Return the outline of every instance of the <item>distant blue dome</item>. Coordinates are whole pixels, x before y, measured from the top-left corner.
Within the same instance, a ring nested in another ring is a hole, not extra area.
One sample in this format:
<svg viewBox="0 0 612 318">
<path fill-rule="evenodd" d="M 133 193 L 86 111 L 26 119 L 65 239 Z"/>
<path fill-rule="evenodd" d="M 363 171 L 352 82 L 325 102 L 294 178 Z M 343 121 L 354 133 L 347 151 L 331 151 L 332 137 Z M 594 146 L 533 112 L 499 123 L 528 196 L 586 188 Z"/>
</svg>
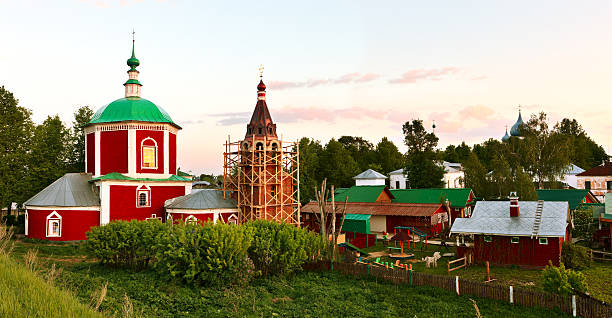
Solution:
<svg viewBox="0 0 612 318">
<path fill-rule="evenodd" d="M 508 131 L 506 130 L 505 134 L 501 139 L 503 142 L 508 141 L 510 138 L 509 134 L 508 136 Z"/>
<path fill-rule="evenodd" d="M 524 125 L 524 123 L 522 119 L 521 113 L 519 110 L 519 115 L 517 120 L 515 124 L 511 127 L 510 134 L 512 136 L 521 136 L 520 127 L 522 125 Z"/>
</svg>

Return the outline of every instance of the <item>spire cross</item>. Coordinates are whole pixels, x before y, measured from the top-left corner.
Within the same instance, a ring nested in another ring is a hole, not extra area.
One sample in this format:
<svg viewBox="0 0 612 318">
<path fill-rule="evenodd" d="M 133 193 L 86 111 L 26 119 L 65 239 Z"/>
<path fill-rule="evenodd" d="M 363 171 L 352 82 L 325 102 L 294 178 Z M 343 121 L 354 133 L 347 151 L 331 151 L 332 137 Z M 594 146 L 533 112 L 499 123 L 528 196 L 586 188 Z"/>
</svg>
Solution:
<svg viewBox="0 0 612 318">
<path fill-rule="evenodd" d="M 263 77 L 263 74 L 264 66 L 262 65 L 259 66 L 259 71 L 260 79 L 264 78 Z"/>
<path fill-rule="evenodd" d="M 521 105 L 519 103 L 518 109 L 520 113 L 521 110 Z"/>
<path fill-rule="evenodd" d="M 134 28 L 132 33 L 133 37 L 133 43 L 135 40 L 135 32 Z"/>
</svg>

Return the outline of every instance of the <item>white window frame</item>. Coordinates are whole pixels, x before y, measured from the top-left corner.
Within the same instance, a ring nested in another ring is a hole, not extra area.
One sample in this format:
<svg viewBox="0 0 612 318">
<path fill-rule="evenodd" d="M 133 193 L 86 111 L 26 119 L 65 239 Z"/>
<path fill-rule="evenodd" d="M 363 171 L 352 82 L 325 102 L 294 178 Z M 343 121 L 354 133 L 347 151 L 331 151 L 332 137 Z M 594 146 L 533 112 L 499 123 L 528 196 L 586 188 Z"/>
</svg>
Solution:
<svg viewBox="0 0 612 318">
<path fill-rule="evenodd" d="M 492 241 L 492 236 L 490 235 L 484 235 L 483 237 L 483 241 L 486 243 L 491 243 Z M 487 239 L 488 237 L 488 241 Z"/>
<path fill-rule="evenodd" d="M 197 225 L 199 221 L 194 215 L 190 215 L 185 218 L 185 223 L 188 224 L 193 224 Z"/>
<path fill-rule="evenodd" d="M 158 169 L 159 164 L 158 157 L 159 157 L 158 152 L 158 145 L 156 140 L 150 137 L 149 137 L 142 139 L 140 146 L 141 157 L 141 161 L 140 163 L 141 169 L 149 169 L 153 170 Z M 144 166 L 144 148 L 153 148 L 155 153 L 154 154 L 155 163 L 154 167 L 148 167 Z M 154 144 L 154 146 L 148 145 L 144 145 L 144 142 L 148 140 L 152 140 Z"/>
<path fill-rule="evenodd" d="M 28 212 L 26 209 L 25 216 L 25 227 L 24 231 L 26 236 L 30 235 L 29 234 L 29 226 L 28 222 L 29 223 L 28 219 L 29 217 Z"/>
<path fill-rule="evenodd" d="M 46 223 L 45 221 L 46 229 L 46 237 L 61 237 L 62 227 L 62 219 L 61 215 L 58 214 L 57 211 L 53 211 L 53 212 L 49 214 L 46 218 Z M 57 222 L 58 224 L 58 232 L 56 233 L 50 233 L 50 225 L 54 223 Z"/>
<path fill-rule="evenodd" d="M 540 245 L 548 245 L 548 238 L 544 237 L 543 238 L 539 238 L 538 241 Z"/>
<path fill-rule="evenodd" d="M 238 218 L 236 214 L 232 214 L 228 217 L 227 222 L 229 224 L 233 224 L 237 225 L 238 223 Z"/>
<path fill-rule="evenodd" d="M 151 188 L 146 185 L 142 185 L 137 188 L 136 195 L 136 207 L 139 208 L 151 207 Z M 146 205 L 140 205 L 140 194 L 143 193 L 147 195 Z"/>
<path fill-rule="evenodd" d="M 511 243 L 514 244 L 519 244 L 520 238 L 518 237 L 511 237 Z M 516 242 L 514 241 L 516 238 Z"/>
</svg>

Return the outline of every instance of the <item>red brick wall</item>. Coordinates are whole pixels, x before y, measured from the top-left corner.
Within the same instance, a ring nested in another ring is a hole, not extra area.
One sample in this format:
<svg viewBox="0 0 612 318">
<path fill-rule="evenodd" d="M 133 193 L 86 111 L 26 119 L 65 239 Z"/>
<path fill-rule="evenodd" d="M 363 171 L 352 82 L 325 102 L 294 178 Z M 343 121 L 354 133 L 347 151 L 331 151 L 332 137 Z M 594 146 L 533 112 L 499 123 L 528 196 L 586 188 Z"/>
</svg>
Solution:
<svg viewBox="0 0 612 318">
<path fill-rule="evenodd" d="M 137 186 L 110 185 L 110 220 L 129 220 L 133 219 L 142 220 L 150 218 L 153 213 L 158 217 L 165 219 L 164 204 L 166 200 L 185 195 L 185 188 L 183 185 L 177 186 L 150 186 L 151 191 L 150 195 L 151 207 L 137 207 Z"/>
<path fill-rule="evenodd" d="M 113 172 L 126 173 L 128 172 L 128 134 L 127 130 L 121 130 L 119 131 L 105 131 L 101 132 L 100 154 L 101 172 L 102 175 Z"/>
<path fill-rule="evenodd" d="M 28 238 L 57 241 L 63 241 L 86 240 L 86 233 L 92 226 L 99 226 L 99 211 L 77 210 L 37 210 L 28 209 Z M 47 224 L 46 217 L 55 211 L 61 216 L 61 237 L 46 237 Z"/>
<path fill-rule="evenodd" d="M 95 133 L 89 133 L 91 134 L 87 134 L 86 139 L 87 144 L 86 151 L 87 163 L 86 172 L 94 174 L 95 172 Z"/>
</svg>

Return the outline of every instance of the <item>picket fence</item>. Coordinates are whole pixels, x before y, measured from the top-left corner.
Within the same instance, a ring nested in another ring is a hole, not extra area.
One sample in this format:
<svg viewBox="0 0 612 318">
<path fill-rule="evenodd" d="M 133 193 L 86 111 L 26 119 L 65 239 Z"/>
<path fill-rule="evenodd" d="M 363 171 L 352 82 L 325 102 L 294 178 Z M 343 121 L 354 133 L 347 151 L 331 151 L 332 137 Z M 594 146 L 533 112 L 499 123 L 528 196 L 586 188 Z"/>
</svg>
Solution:
<svg viewBox="0 0 612 318">
<path fill-rule="evenodd" d="M 434 286 L 463 295 L 472 295 L 478 297 L 506 301 L 514 304 L 532 307 L 536 306 L 551 309 L 557 309 L 570 315 L 588 318 L 612 318 L 612 307 L 587 295 L 562 296 L 554 294 L 530 290 L 518 287 L 499 285 L 463 279 L 456 276 L 435 275 L 395 268 L 388 268 L 363 264 L 341 263 L 333 262 L 333 270 L 347 275 L 358 276 L 369 276 L 383 279 L 395 284 L 404 284 Z M 331 262 L 319 262 L 306 265 L 305 270 L 331 270 Z"/>
</svg>

